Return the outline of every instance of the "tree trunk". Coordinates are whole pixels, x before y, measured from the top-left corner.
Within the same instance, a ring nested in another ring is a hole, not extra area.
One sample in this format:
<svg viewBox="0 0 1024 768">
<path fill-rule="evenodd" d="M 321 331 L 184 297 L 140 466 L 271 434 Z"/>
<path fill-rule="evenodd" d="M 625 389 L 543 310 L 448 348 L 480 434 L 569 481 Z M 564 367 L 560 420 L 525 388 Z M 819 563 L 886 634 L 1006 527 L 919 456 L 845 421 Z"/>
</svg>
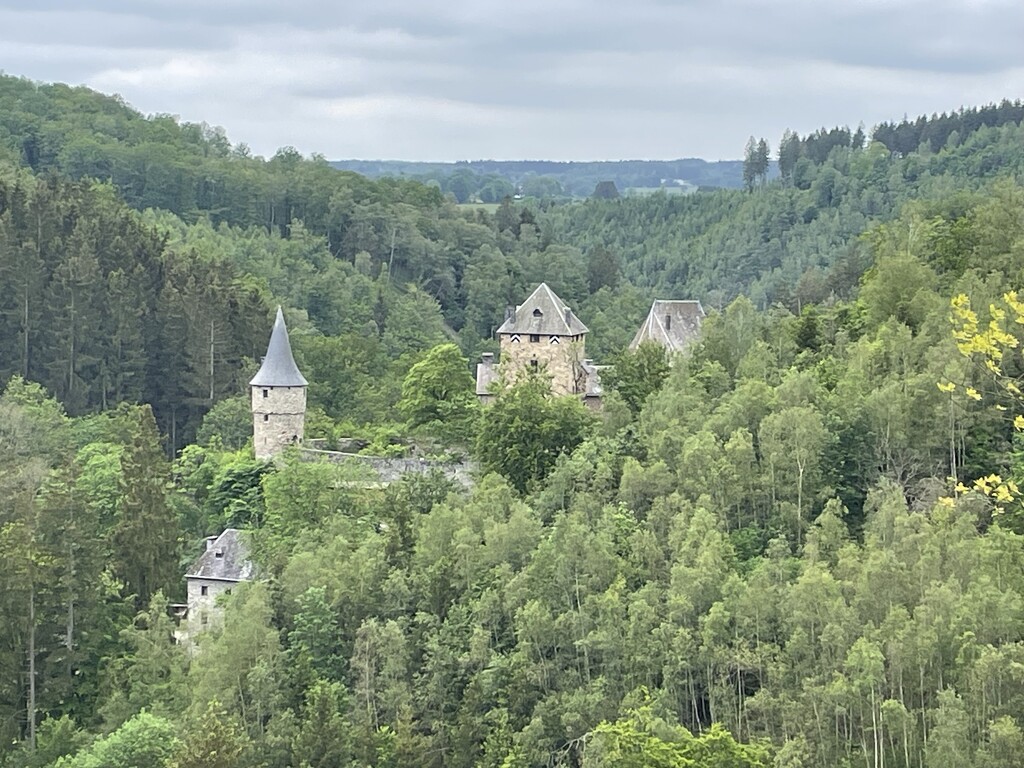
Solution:
<svg viewBox="0 0 1024 768">
<path fill-rule="evenodd" d="M 209 366 L 209 400 L 211 405 L 213 404 L 215 395 L 214 365 L 215 359 L 215 346 L 214 321 L 211 317 L 210 324 Z"/>
<path fill-rule="evenodd" d="M 797 541 L 798 549 L 802 544 L 802 491 L 804 472 L 804 463 L 798 460 L 798 493 L 797 516 Z"/>
<path fill-rule="evenodd" d="M 26 280 L 23 307 L 23 350 L 22 373 L 23 377 L 28 379 L 29 375 L 29 304 L 28 285 Z"/>
<path fill-rule="evenodd" d="M 29 688 L 27 712 L 29 731 L 29 744 L 30 750 L 34 751 L 36 744 L 36 664 L 35 635 L 36 631 L 35 620 L 35 593 L 34 584 L 30 577 L 29 594 L 29 626 L 28 649 L 29 679 Z"/>
</svg>

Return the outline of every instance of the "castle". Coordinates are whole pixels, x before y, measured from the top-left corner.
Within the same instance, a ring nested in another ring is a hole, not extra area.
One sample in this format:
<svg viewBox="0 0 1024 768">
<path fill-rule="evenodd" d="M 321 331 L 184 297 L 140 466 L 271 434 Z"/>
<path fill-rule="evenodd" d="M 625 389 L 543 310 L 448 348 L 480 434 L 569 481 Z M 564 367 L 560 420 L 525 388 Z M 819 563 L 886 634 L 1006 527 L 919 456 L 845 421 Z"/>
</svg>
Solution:
<svg viewBox="0 0 1024 768">
<path fill-rule="evenodd" d="M 484 353 L 476 369 L 476 394 L 484 405 L 493 399 L 498 387 L 509 385 L 525 373 L 542 373 L 550 378 L 552 394 L 578 396 L 590 407 L 599 407 L 602 392 L 598 367 L 585 354 L 585 340 L 589 329 L 546 283 L 541 283 L 521 305 L 508 308 L 504 321 L 496 332 L 499 342 L 500 364 L 491 353 Z M 259 370 L 250 382 L 253 423 L 254 452 L 257 459 L 271 459 L 287 446 L 302 444 L 308 383 L 295 364 L 282 311 L 278 308 L 266 355 Z M 660 344 L 670 353 L 683 350 L 698 337 L 705 312 L 698 301 L 655 301 L 630 346 L 631 350 L 647 339 Z M 353 456 L 336 452 L 319 452 L 334 458 Z M 404 466 L 400 471 L 418 471 Z"/>
</svg>

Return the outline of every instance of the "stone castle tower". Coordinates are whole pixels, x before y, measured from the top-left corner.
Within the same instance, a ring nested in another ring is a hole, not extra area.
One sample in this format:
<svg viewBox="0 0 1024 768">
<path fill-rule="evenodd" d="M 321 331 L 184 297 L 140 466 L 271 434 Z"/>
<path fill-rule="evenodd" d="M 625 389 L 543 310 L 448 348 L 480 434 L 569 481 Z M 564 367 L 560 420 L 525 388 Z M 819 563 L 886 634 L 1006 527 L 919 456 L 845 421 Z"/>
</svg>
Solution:
<svg viewBox="0 0 1024 768">
<path fill-rule="evenodd" d="M 597 369 L 585 355 L 585 339 L 588 329 L 546 283 L 541 283 L 522 304 L 508 311 L 505 321 L 497 330 L 500 353 L 500 363 L 495 362 L 492 355 L 486 354 L 477 368 L 477 393 L 483 403 L 492 398 L 491 384 L 500 378 L 509 385 L 524 371 L 542 372 L 550 378 L 552 392 L 557 395 L 576 395 L 595 400 L 601 396 Z"/>
<path fill-rule="evenodd" d="M 288 445 L 300 443 L 303 438 L 307 381 L 297 367 L 291 349 L 282 310 L 279 306 L 266 355 L 259 370 L 250 382 L 254 430 L 254 451 L 257 459 L 271 458 Z"/>
</svg>

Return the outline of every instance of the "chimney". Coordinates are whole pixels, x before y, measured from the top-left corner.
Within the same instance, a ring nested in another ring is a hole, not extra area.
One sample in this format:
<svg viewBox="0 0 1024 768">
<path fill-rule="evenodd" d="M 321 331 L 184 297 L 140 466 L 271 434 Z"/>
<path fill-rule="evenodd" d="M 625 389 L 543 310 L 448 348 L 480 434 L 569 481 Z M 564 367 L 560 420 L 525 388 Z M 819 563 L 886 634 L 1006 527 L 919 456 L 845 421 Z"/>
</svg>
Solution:
<svg viewBox="0 0 1024 768">
<path fill-rule="evenodd" d="M 585 358 L 583 362 L 584 368 L 590 369 L 589 368 L 593 367 L 593 359 L 589 358 Z"/>
<path fill-rule="evenodd" d="M 516 309 L 511 305 L 507 305 L 505 309 L 505 316 L 504 318 L 506 322 L 508 321 L 515 322 L 516 314 Z"/>
<path fill-rule="evenodd" d="M 206 550 L 208 551 L 213 548 L 213 546 L 219 536 L 209 536 L 205 538 L 206 546 Z"/>
<path fill-rule="evenodd" d="M 566 325 L 571 329 L 571 322 L 572 312 L 569 307 L 564 307 L 564 317 Z"/>
<path fill-rule="evenodd" d="M 493 364 L 494 356 L 493 352 L 486 352 L 481 355 L 482 364 L 489 366 Z"/>
</svg>

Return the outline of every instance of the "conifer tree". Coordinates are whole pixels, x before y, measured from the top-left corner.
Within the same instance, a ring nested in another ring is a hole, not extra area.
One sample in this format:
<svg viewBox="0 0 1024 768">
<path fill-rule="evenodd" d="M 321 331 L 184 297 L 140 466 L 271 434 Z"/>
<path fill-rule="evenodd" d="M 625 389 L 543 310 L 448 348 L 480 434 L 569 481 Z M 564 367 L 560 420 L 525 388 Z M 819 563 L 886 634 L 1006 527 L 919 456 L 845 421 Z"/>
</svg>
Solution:
<svg viewBox="0 0 1024 768">
<path fill-rule="evenodd" d="M 167 461 L 161 448 L 155 422 L 149 406 L 136 406 L 129 410 L 130 439 L 122 458 L 122 471 L 113 537 L 114 562 L 127 594 L 133 595 L 138 610 L 147 605 L 155 592 L 162 589 L 168 596 L 179 590 L 178 556 L 180 541 L 178 522 L 167 502 L 166 493 Z"/>
</svg>

